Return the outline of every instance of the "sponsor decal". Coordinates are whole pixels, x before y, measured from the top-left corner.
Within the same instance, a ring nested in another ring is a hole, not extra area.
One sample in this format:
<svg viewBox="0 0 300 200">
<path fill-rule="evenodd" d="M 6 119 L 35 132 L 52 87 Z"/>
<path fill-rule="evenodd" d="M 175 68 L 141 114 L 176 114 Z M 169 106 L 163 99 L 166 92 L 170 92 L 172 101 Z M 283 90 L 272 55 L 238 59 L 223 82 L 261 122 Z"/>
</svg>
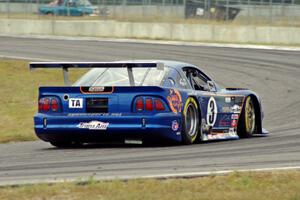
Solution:
<svg viewBox="0 0 300 200">
<path fill-rule="evenodd" d="M 241 111 L 241 106 L 237 105 L 233 105 L 231 108 L 231 112 L 234 113 L 240 113 Z"/>
<path fill-rule="evenodd" d="M 238 119 L 239 118 L 239 114 L 232 114 L 231 117 L 231 119 Z"/>
<path fill-rule="evenodd" d="M 82 129 L 97 130 L 106 130 L 109 125 L 109 123 L 107 123 L 99 121 L 92 121 L 90 122 L 80 122 L 77 126 L 77 127 Z"/>
<path fill-rule="evenodd" d="M 237 135 L 235 131 L 232 132 L 222 133 L 211 134 L 207 135 L 207 140 L 210 140 L 223 139 L 235 137 L 237 137 Z"/>
<path fill-rule="evenodd" d="M 69 108 L 83 108 L 83 99 L 81 98 L 70 98 L 69 101 Z"/>
<path fill-rule="evenodd" d="M 238 124 L 236 119 L 233 119 L 231 122 L 231 127 L 237 127 L 237 123 Z"/>
<path fill-rule="evenodd" d="M 223 116 L 219 122 L 219 126 L 230 126 L 231 124 L 231 120 L 230 115 L 226 114 L 227 115 L 223 115 Z"/>
<path fill-rule="evenodd" d="M 225 137 L 225 133 L 214 133 L 216 134 L 211 134 L 207 135 L 207 139 L 210 140 L 220 139 L 224 139 Z"/>
<path fill-rule="evenodd" d="M 103 92 L 105 88 L 106 87 L 100 86 L 93 86 L 89 88 L 88 91 L 91 92 Z"/>
<path fill-rule="evenodd" d="M 86 94 L 109 94 L 113 93 L 114 89 L 114 87 L 109 87 L 97 86 L 93 86 L 89 87 L 83 86 L 84 87 L 80 87 L 80 89 L 81 93 Z"/>
<path fill-rule="evenodd" d="M 208 133 L 209 131 L 210 133 L 210 126 L 206 124 L 206 123 L 205 119 L 202 119 L 202 125 L 201 129 L 202 127 L 202 132 Z"/>
<path fill-rule="evenodd" d="M 214 97 L 210 97 L 209 101 L 208 102 L 207 109 L 207 113 L 206 120 L 208 125 L 213 127 L 216 121 L 217 117 L 218 110 L 217 109 L 217 105 Z"/>
<path fill-rule="evenodd" d="M 230 113 L 231 112 L 231 108 L 227 106 L 228 107 L 222 107 L 222 113 Z"/>
<path fill-rule="evenodd" d="M 111 116 L 118 116 L 118 117 L 123 115 L 121 114 L 123 113 L 111 113 Z"/>
<path fill-rule="evenodd" d="M 183 105 L 182 100 L 182 99 L 181 95 L 179 91 L 175 89 L 170 89 L 170 93 L 168 97 L 167 98 L 168 102 L 173 113 L 177 113 L 176 114 L 181 112 L 182 110 Z"/>
<path fill-rule="evenodd" d="M 72 117 L 73 116 L 98 116 L 96 117 L 101 116 L 105 116 L 103 117 L 108 116 L 115 116 L 117 117 L 122 116 L 122 113 L 70 113 L 67 115 Z"/>
<path fill-rule="evenodd" d="M 127 144 L 135 144 L 139 145 L 143 144 L 143 141 L 141 140 L 137 140 L 125 139 L 124 143 Z"/>
<path fill-rule="evenodd" d="M 219 134 L 228 133 L 228 129 L 227 128 L 225 129 L 215 129 L 211 130 L 211 134 Z"/>
<path fill-rule="evenodd" d="M 229 133 L 228 131 L 229 136 L 235 136 L 236 134 L 236 132 L 234 128 L 229 128 Z"/>
<path fill-rule="evenodd" d="M 231 101 L 231 97 L 225 97 L 225 101 L 226 103 L 230 103 Z"/>
<path fill-rule="evenodd" d="M 186 81 L 185 80 L 181 78 L 179 81 L 179 84 L 184 87 L 187 85 Z"/>
<path fill-rule="evenodd" d="M 178 124 L 177 120 L 173 120 L 175 121 L 172 121 L 172 129 L 173 131 L 177 131 L 179 128 L 179 122 Z"/>
<path fill-rule="evenodd" d="M 176 135 L 181 135 L 181 134 L 180 130 L 179 132 L 176 132 Z"/>
</svg>

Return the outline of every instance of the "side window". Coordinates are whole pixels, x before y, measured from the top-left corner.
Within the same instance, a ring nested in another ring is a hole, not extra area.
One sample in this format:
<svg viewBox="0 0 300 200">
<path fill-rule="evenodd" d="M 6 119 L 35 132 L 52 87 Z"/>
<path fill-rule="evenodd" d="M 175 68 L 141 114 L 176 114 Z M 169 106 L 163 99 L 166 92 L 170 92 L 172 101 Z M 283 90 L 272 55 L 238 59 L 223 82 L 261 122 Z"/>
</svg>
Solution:
<svg viewBox="0 0 300 200">
<path fill-rule="evenodd" d="M 174 69 L 172 69 L 165 80 L 164 84 L 162 84 L 166 87 L 172 87 L 184 89 L 188 89 L 189 87 L 188 82 Z"/>
<path fill-rule="evenodd" d="M 71 7 L 75 7 L 76 5 L 75 1 L 73 0 L 69 0 L 68 2 L 68 6 Z"/>
<path fill-rule="evenodd" d="M 183 69 L 183 70 L 187 78 L 192 86 L 195 90 L 201 90 L 206 91 L 207 89 L 207 83 L 209 80 L 201 71 L 193 67 L 187 67 Z"/>
</svg>

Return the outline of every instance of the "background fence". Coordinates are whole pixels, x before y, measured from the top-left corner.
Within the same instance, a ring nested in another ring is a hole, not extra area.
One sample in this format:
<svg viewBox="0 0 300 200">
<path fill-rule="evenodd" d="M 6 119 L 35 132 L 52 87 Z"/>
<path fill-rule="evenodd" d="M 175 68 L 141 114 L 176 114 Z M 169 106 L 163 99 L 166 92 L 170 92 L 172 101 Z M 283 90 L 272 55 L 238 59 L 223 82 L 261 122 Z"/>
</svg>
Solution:
<svg viewBox="0 0 300 200">
<path fill-rule="evenodd" d="M 101 19 L 112 19 L 126 21 L 169 21 L 173 22 L 178 21 L 185 21 L 194 23 L 201 22 L 212 22 L 245 23 L 249 24 L 254 23 L 261 23 L 287 25 L 291 25 L 296 26 L 300 25 L 300 0 L 90 0 L 93 7 L 95 16 L 74 17 L 74 9 L 80 10 L 82 5 L 88 8 L 88 0 L 55 0 L 61 2 L 62 6 L 54 6 L 54 2 L 50 8 L 56 7 L 56 11 L 41 13 L 38 9 L 46 6 L 53 1 L 49 0 L 0 0 L 0 17 L 5 18 L 20 18 L 24 19 L 29 18 L 38 19 L 42 18 L 61 19 L 92 19 L 96 20 Z M 89 15 L 92 13 L 84 13 Z"/>
</svg>

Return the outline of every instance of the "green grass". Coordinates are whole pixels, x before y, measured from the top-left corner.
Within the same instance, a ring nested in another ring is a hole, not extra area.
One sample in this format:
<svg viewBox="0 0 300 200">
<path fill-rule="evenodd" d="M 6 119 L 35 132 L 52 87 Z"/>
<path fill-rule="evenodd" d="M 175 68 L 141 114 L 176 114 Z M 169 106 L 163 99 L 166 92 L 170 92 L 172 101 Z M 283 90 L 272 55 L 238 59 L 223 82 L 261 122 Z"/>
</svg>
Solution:
<svg viewBox="0 0 300 200">
<path fill-rule="evenodd" d="M 196 199 L 218 200 L 296 200 L 300 199 L 300 171 L 292 171 L 288 172 L 244 173 L 234 173 L 224 176 L 215 176 L 187 179 L 167 179 L 161 180 L 153 179 L 149 179 L 122 181 L 107 181 L 99 182 L 92 180 L 85 182 L 64 183 L 54 184 L 43 184 L 19 186 L 0 187 L 0 200 L 27 200 L 31 199 L 38 200 L 78 200 L 82 199 L 89 200 L 102 200 L 106 199 L 113 200 L 129 200 L 138 199 L 145 200 L 149 199 L 184 200 L 198 200 Z"/>
<path fill-rule="evenodd" d="M 34 140 L 36 139 L 33 128 L 33 116 L 37 109 L 37 105 L 38 87 L 48 85 L 63 85 L 62 70 L 38 70 L 30 72 L 27 61 L 4 59 L 0 59 L 0 80 L 1 85 L 0 92 L 1 95 L 0 102 L 1 107 L 0 112 L 0 143 L 15 141 L 23 141 Z M 71 80 L 74 80 L 81 75 L 84 71 L 71 71 Z"/>
</svg>

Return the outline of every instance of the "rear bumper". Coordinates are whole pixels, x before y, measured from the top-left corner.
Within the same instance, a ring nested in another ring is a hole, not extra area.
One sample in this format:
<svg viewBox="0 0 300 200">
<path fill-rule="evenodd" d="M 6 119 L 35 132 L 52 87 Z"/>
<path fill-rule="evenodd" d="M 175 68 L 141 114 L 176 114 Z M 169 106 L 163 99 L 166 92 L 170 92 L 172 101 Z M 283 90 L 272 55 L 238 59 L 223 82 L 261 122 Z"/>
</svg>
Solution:
<svg viewBox="0 0 300 200">
<path fill-rule="evenodd" d="M 130 114 L 126 115 L 122 114 L 117 115 L 105 114 L 77 114 L 69 115 L 65 114 L 57 115 L 50 115 L 38 113 L 34 117 L 34 126 L 36 135 L 41 139 L 45 141 L 76 140 L 87 142 L 101 142 L 112 139 L 113 140 L 138 139 L 159 141 L 160 138 L 180 142 L 181 140 L 181 115 L 172 113 L 160 113 L 153 115 L 143 115 L 135 114 L 137 115 Z M 102 123 L 107 125 L 107 127 L 98 128 L 90 127 L 91 123 L 92 122 Z M 180 126 L 177 127 L 172 126 L 174 121 Z M 80 124 L 84 124 L 86 126 L 80 126 Z"/>
</svg>

